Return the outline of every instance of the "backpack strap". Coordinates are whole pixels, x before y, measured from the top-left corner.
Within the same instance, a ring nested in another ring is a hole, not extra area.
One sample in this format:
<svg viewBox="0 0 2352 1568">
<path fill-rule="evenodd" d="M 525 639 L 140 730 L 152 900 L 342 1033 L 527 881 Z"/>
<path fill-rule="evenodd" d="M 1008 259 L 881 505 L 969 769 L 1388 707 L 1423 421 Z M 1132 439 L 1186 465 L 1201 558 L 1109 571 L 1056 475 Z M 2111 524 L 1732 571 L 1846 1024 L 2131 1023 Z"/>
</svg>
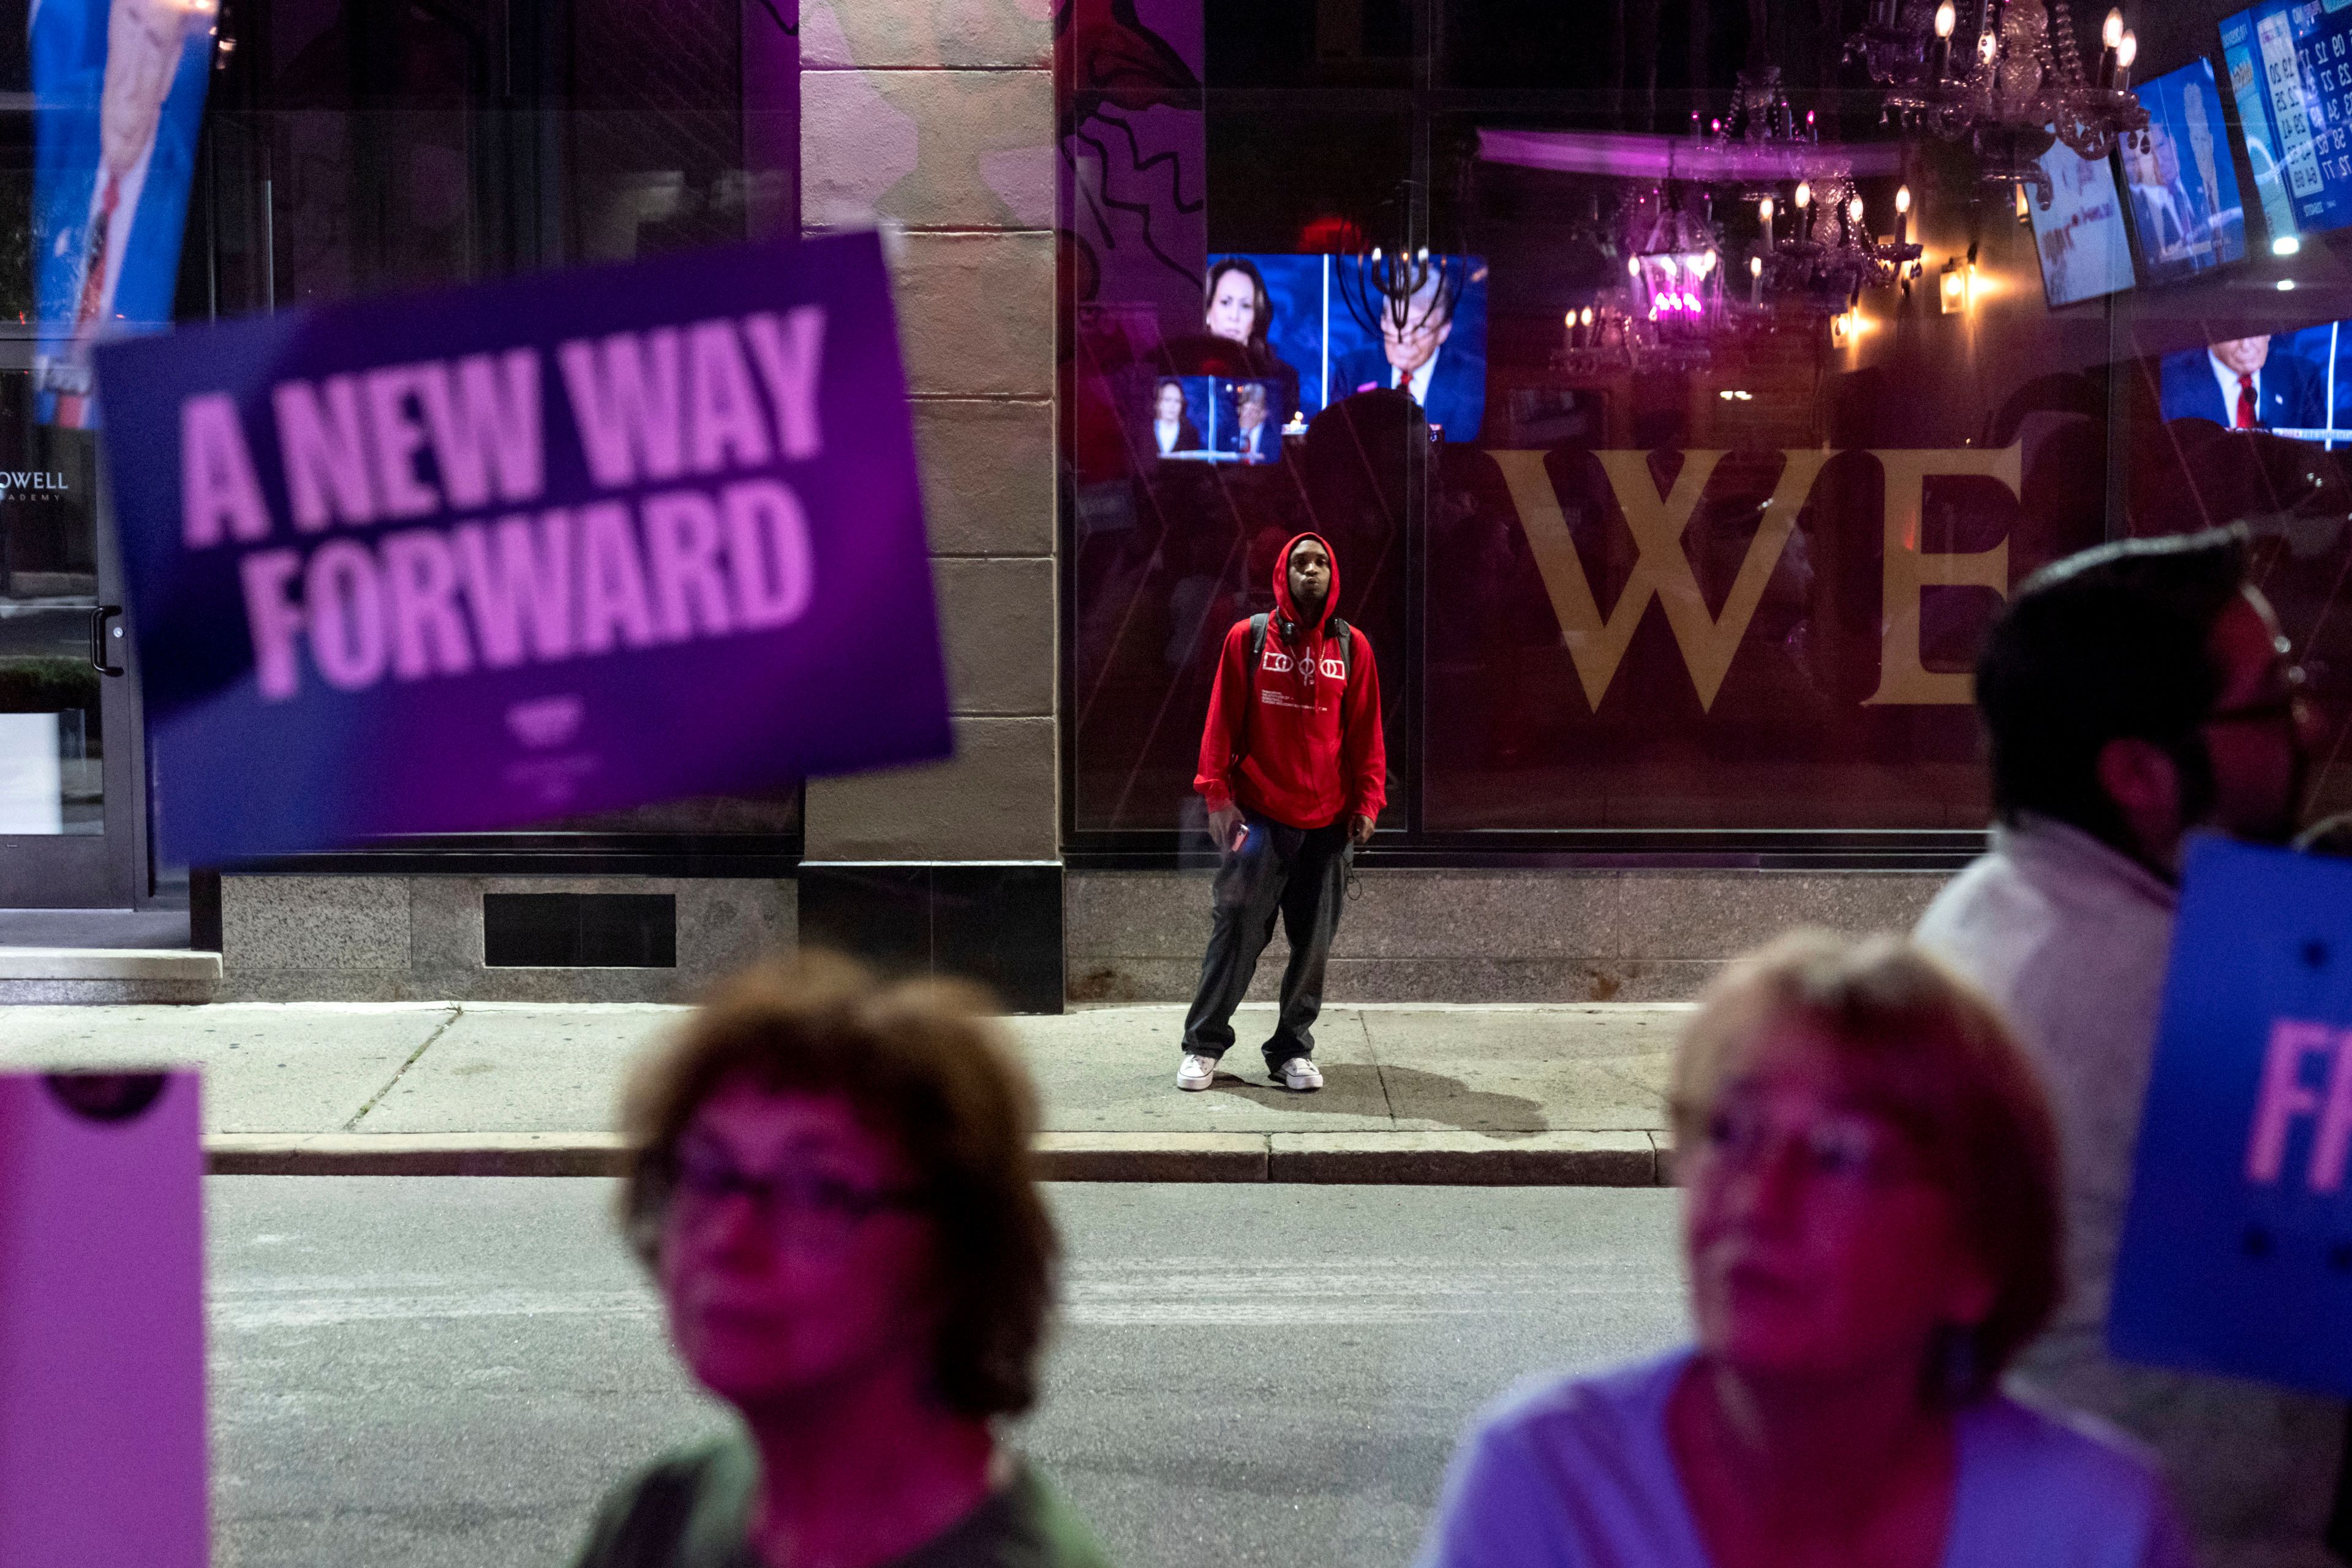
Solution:
<svg viewBox="0 0 2352 1568">
<path fill-rule="evenodd" d="M 1258 672 L 1269 630 L 1270 616 L 1262 612 L 1250 616 L 1248 676 L 1240 732 L 1235 739 L 1231 767 L 1237 767 L 1246 752 L 1246 738 L 1249 727 L 1254 722 L 1258 679 Z"/>
<path fill-rule="evenodd" d="M 1333 615 L 1325 623 L 1326 639 L 1335 639 L 1339 643 L 1343 681 L 1352 677 L 1353 639 L 1351 627 L 1344 617 Z M 1255 695 L 1257 670 L 1261 663 L 1270 627 L 1270 615 L 1262 611 L 1250 616 L 1250 661 L 1252 695 Z"/>
</svg>

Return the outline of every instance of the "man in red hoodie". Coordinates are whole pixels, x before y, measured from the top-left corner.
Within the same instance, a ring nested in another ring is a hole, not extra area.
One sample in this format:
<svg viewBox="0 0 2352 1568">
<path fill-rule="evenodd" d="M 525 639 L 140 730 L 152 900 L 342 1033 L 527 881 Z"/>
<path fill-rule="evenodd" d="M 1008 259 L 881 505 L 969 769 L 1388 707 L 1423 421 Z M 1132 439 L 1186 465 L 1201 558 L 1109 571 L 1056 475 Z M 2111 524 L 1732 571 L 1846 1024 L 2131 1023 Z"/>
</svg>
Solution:
<svg viewBox="0 0 2352 1568">
<path fill-rule="evenodd" d="M 1385 798 L 1385 762 L 1377 669 L 1369 639 L 1331 612 L 1338 597 L 1338 568 L 1328 542 L 1310 531 L 1287 542 L 1275 566 L 1276 611 L 1237 622 L 1226 634 L 1205 726 L 1195 787 L 1204 799 L 1221 861 L 1213 886 L 1213 923 L 1196 997 L 1186 1019 L 1178 1087 L 1190 1091 L 1210 1088 L 1220 1058 L 1235 1040 L 1231 1022 L 1279 913 L 1290 948 L 1276 1032 L 1262 1048 L 1273 1080 L 1295 1091 L 1319 1089 L 1323 1079 L 1312 1060 L 1312 1034 L 1353 849 L 1370 837 Z"/>
</svg>

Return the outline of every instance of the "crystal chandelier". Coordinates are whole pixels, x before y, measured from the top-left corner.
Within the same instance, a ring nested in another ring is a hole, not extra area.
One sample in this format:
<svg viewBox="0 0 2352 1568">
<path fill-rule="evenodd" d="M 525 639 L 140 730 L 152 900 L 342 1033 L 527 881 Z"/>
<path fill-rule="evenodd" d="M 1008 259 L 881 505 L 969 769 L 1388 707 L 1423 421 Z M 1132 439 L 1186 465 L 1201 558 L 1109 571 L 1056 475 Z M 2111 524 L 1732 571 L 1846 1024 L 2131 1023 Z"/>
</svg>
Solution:
<svg viewBox="0 0 2352 1568">
<path fill-rule="evenodd" d="M 1922 247 L 1907 238 L 1912 202 L 1908 185 L 1899 187 L 1895 195 L 1896 219 L 1893 233 L 1883 239 L 1868 226 L 1864 201 L 1850 177 L 1832 174 L 1819 181 L 1799 181 L 1783 212 L 1782 202 L 1772 193 L 1757 198 L 1759 238 L 1749 262 L 1758 303 L 1764 290 L 1835 313 L 1853 309 L 1864 290 L 1891 285 L 1919 274 Z"/>
<path fill-rule="evenodd" d="M 1727 298 L 1720 245 L 1704 193 L 1692 202 L 1676 181 L 1640 190 L 1626 199 L 1616 216 L 1614 250 L 1624 258 L 1625 285 L 1621 298 L 1613 291 L 1565 318 L 1563 348 L 1552 357 L 1555 366 L 1575 375 L 1591 376 L 1641 369 L 1696 371 L 1713 362 L 1713 337 L 1724 320 Z"/>
<path fill-rule="evenodd" d="M 2085 70 L 2068 0 L 1977 0 L 1971 47 L 1958 47 L 1958 12 L 1953 0 L 1873 0 L 1869 21 L 1848 43 L 1846 54 L 1886 89 L 1883 118 L 1901 129 L 1967 144 L 1977 156 L 1984 180 L 2029 185 L 2045 209 L 2054 195 L 2039 158 L 2058 142 L 2086 160 L 2102 161 L 2126 138 L 2144 135 L 2150 119 L 2127 86 L 2137 44 L 2118 11 L 2110 11 L 2102 28 L 2102 55 L 2095 71 Z"/>
<path fill-rule="evenodd" d="M 1883 239 L 1869 227 L 1848 154 L 1821 149 L 1814 115 L 1809 110 L 1800 122 L 1782 90 L 1778 67 L 1741 73 L 1729 116 L 1708 126 L 1710 143 L 1722 154 L 1739 149 L 1773 155 L 1754 163 L 1780 163 L 1794 177 L 1792 184 L 1749 182 L 1741 194 L 1759 215 L 1759 240 L 1749 258 L 1750 305 L 1761 306 L 1765 293 L 1836 314 L 1853 309 L 1865 289 L 1891 285 L 1917 271 L 1922 247 L 1908 241 L 1911 199 L 1907 184 L 1897 190 L 1895 224 L 1891 237 Z"/>
</svg>

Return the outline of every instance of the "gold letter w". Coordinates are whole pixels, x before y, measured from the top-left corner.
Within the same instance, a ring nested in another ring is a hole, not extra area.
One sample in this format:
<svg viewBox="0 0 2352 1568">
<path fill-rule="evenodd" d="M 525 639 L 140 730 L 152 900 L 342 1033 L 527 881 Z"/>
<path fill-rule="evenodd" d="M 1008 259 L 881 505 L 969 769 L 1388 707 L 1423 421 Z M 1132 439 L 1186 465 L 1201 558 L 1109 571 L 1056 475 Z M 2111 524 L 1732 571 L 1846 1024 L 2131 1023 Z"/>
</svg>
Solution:
<svg viewBox="0 0 2352 1568">
<path fill-rule="evenodd" d="M 1644 452 L 1596 451 L 1637 547 L 1636 562 L 1608 617 L 1602 617 L 1538 450 L 1495 450 L 1589 702 L 1597 710 L 1651 598 L 1659 599 L 1703 707 L 1710 709 L 1819 471 L 1832 454 L 1827 450 L 1798 449 L 1784 452 L 1784 468 L 1718 617 L 1711 615 L 1681 543 L 1682 537 L 1723 451 L 1688 451 L 1668 495 L 1660 499 Z"/>
</svg>

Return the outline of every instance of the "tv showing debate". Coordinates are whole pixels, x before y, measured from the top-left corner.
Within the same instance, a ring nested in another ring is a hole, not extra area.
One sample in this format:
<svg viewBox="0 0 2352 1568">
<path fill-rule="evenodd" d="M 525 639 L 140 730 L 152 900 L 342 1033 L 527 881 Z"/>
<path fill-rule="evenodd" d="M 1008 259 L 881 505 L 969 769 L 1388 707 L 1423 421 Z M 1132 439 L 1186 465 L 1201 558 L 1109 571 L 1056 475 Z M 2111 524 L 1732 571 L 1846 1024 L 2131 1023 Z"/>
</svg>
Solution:
<svg viewBox="0 0 2352 1568">
<path fill-rule="evenodd" d="M 2218 86 L 2210 62 L 2200 58 L 2136 89 L 2151 119 L 2145 141 L 2126 138 L 2118 149 L 2127 195 L 2126 208 L 2149 283 L 2173 283 L 2245 258 L 2245 216 L 2226 134 Z"/>
<path fill-rule="evenodd" d="M 1390 388 L 1406 389 L 1449 443 L 1477 440 L 1484 417 L 1487 320 L 1486 268 L 1480 257 L 1433 258 L 1459 286 L 1426 289 L 1408 300 L 1390 300 L 1366 286 L 1358 258 L 1319 255 L 1218 255 L 1211 259 L 1210 330 L 1217 331 L 1217 305 L 1248 276 L 1262 283 L 1266 317 L 1256 333 L 1276 363 L 1275 379 L 1295 389 L 1290 414 L 1306 419 L 1356 392 Z M 1219 417 L 1220 428 L 1236 428 L 1238 410 Z"/>
<path fill-rule="evenodd" d="M 2202 418 L 2230 428 L 2263 431 L 2332 446 L 2352 440 L 2352 323 L 2332 321 L 2282 332 L 2215 340 L 2206 347 L 2165 355 L 2160 364 L 2160 409 L 2165 419 Z"/>
</svg>

